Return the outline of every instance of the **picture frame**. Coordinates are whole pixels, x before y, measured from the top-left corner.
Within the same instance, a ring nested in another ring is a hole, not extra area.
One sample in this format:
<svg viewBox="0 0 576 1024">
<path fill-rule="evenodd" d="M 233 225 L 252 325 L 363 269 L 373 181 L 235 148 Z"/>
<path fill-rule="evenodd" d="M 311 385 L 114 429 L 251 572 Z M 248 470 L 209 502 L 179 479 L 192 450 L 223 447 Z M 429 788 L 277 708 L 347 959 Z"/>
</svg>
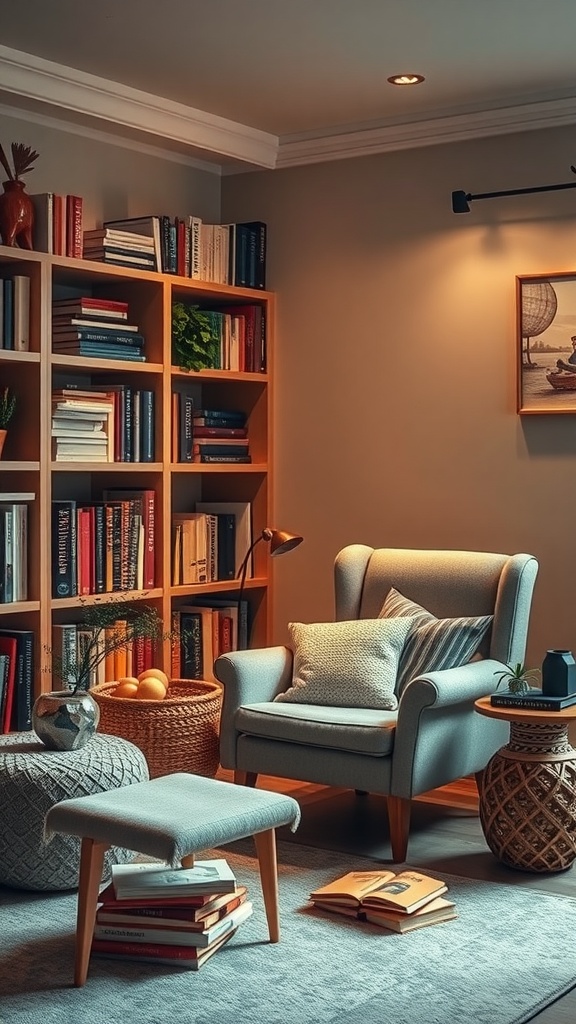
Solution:
<svg viewBox="0 0 576 1024">
<path fill-rule="evenodd" d="M 517 410 L 519 414 L 576 414 L 576 271 L 551 274 L 516 277 L 517 347 Z"/>
</svg>

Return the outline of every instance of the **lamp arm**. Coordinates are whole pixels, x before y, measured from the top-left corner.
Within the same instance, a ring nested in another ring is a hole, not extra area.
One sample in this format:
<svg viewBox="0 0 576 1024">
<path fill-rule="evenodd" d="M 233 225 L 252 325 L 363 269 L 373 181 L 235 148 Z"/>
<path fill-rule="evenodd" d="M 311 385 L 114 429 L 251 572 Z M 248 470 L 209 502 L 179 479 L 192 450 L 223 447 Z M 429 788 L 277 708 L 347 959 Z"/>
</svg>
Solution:
<svg viewBox="0 0 576 1024">
<path fill-rule="evenodd" d="M 238 623 L 240 620 L 240 615 L 241 603 L 243 599 L 247 569 L 250 558 L 257 544 L 266 538 L 264 532 L 254 540 L 250 546 L 242 562 L 238 575 L 240 579 L 240 584 L 238 592 L 237 604 L 238 614 Z"/>
</svg>

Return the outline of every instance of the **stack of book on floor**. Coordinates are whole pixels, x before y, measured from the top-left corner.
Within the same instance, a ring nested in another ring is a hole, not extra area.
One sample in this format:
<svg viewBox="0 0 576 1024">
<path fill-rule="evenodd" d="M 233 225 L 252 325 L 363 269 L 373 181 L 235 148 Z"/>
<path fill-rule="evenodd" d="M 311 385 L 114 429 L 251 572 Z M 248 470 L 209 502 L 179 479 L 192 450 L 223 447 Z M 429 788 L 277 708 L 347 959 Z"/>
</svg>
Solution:
<svg viewBox="0 0 576 1024">
<path fill-rule="evenodd" d="M 52 312 L 52 345 L 53 353 L 98 358 L 107 358 L 124 361 L 145 361 L 143 336 L 136 325 L 128 324 L 128 302 L 88 297 L 77 298 L 54 300 Z"/>
<path fill-rule="evenodd" d="M 119 865 L 112 866 L 112 883 L 100 894 L 92 946 L 92 955 L 105 958 L 145 961 L 197 970 L 234 935 L 240 925 L 251 916 L 253 908 L 245 887 L 237 885 L 235 877 L 226 859 L 197 860 L 194 867 L 172 869 L 155 863 Z"/>
<path fill-rule="evenodd" d="M 403 933 L 429 925 L 448 921 L 457 917 L 454 903 L 442 896 L 448 891 L 445 882 L 408 868 L 398 874 L 388 870 L 362 871 L 352 871 L 311 893 L 310 898 L 316 908 L 357 918 L 389 930 Z"/>
</svg>

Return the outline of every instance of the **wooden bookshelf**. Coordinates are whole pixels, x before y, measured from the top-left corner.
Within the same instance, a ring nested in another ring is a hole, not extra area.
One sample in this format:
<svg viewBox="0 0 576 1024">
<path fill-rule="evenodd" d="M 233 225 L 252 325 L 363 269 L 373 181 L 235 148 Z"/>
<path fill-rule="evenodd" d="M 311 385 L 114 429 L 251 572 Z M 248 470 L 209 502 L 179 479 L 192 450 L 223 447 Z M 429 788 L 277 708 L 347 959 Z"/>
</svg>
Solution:
<svg viewBox="0 0 576 1024">
<path fill-rule="evenodd" d="M 33 629 L 35 634 L 35 695 L 51 689 L 51 674 L 45 671 L 53 624 L 82 620 L 82 602 L 106 601 L 111 595 L 58 599 L 52 597 L 51 500 L 69 498 L 97 500 L 105 488 L 152 488 L 156 491 L 155 532 L 155 588 L 149 591 L 121 593 L 122 598 L 149 601 L 158 609 L 168 630 L 172 611 L 195 595 L 227 596 L 232 604 L 238 595 L 238 580 L 191 586 L 171 586 L 171 513 L 194 510 L 196 501 L 251 501 L 254 538 L 268 525 L 274 525 L 272 510 L 272 384 L 274 344 L 274 295 L 267 291 L 207 283 L 167 274 L 136 270 L 0 246 L 0 278 L 19 273 L 30 277 L 30 350 L 24 353 L 0 349 L 0 387 L 8 385 L 16 393 L 18 402 L 0 463 L 0 491 L 33 491 L 37 497 L 28 510 L 29 556 L 28 601 L 17 604 L 0 604 L 0 628 Z M 51 461 L 51 393 L 68 381 L 91 384 L 95 377 L 98 382 L 125 383 L 155 391 L 155 461 L 151 463 L 68 463 Z M 259 303 L 265 308 L 267 332 L 267 373 L 217 371 L 185 372 L 171 365 L 171 305 L 174 298 L 207 307 Z M 87 295 L 129 302 L 129 321 L 137 323 L 145 338 L 146 363 L 135 363 L 52 354 L 51 311 L 53 298 Z M 252 463 L 206 465 L 171 462 L 171 395 L 176 382 L 188 381 L 205 408 L 241 408 L 247 415 Z M 254 558 L 254 578 L 247 581 L 245 596 L 249 602 L 253 646 L 263 646 L 270 642 L 271 604 L 271 564 L 266 545 L 257 545 Z M 166 642 L 160 666 L 170 672 L 170 650 Z"/>
</svg>

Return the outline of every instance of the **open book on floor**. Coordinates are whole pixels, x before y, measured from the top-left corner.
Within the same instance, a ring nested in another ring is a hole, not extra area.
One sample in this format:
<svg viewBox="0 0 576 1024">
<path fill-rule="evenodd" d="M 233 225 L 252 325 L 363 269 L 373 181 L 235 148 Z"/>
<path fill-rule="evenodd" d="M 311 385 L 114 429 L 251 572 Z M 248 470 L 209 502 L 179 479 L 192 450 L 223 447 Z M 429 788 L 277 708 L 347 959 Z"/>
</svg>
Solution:
<svg viewBox="0 0 576 1024">
<path fill-rule="evenodd" d="M 348 910 L 366 912 L 374 910 L 392 910 L 405 914 L 410 914 L 446 892 L 448 888 L 444 882 L 414 870 L 408 869 L 397 874 L 388 870 L 361 872 L 350 872 L 325 886 L 319 888 L 310 894 L 310 898 L 317 907 L 336 910 L 341 907 Z"/>
</svg>

